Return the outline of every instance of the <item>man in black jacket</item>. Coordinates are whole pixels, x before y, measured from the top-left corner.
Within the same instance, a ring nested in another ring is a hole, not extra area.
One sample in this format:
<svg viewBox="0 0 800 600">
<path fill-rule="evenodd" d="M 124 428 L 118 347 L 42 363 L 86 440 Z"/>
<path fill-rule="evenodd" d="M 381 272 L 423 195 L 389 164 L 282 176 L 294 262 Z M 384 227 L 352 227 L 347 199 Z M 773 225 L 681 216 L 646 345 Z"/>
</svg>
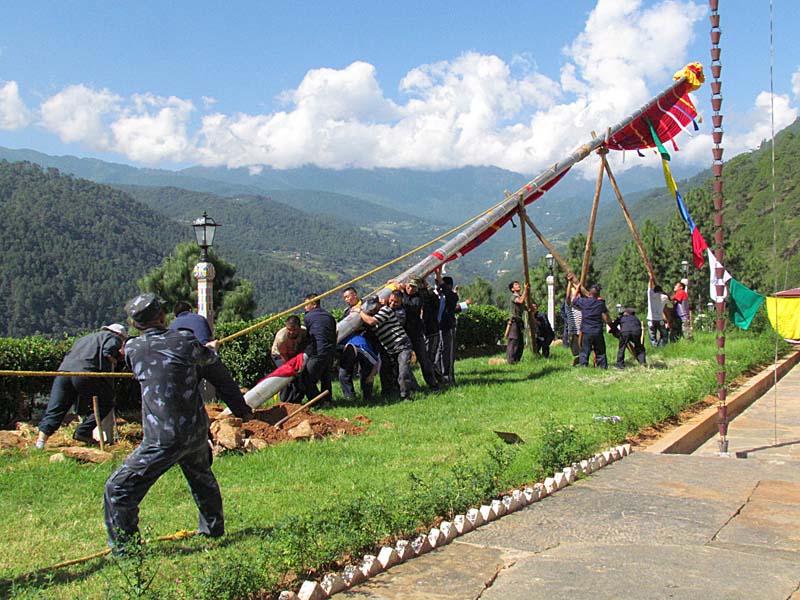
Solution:
<svg viewBox="0 0 800 600">
<path fill-rule="evenodd" d="M 114 394 L 111 378 L 82 376 L 59 376 L 54 379 L 46 412 L 39 425 L 39 434 L 35 448 L 44 449 L 47 440 L 61 425 L 70 407 L 77 404 L 78 412 L 88 412 L 88 417 L 75 430 L 73 438 L 78 441 L 93 444 L 92 432 L 97 425 L 93 409 L 92 397 L 97 397 L 101 422 L 114 406 Z M 58 368 L 61 372 L 112 372 L 122 357 L 121 350 L 127 335 L 127 327 L 121 324 L 113 324 L 103 327 L 100 331 L 89 334 L 76 340 Z"/>
</svg>

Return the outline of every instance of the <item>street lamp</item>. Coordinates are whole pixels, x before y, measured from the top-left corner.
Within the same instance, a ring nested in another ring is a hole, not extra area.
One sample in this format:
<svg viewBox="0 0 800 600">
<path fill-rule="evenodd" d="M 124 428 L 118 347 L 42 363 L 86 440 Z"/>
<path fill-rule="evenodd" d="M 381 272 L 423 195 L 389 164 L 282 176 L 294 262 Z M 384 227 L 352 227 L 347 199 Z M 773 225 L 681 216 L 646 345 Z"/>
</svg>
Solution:
<svg viewBox="0 0 800 600">
<path fill-rule="evenodd" d="M 213 282 L 215 275 L 214 266 L 208 260 L 208 248 L 212 246 L 216 228 L 220 226 L 204 211 L 203 216 L 193 221 L 192 225 L 194 230 L 197 243 L 201 250 L 200 260 L 194 267 L 193 275 L 197 281 L 197 313 L 206 318 L 213 331 Z"/>
<path fill-rule="evenodd" d="M 220 226 L 204 211 L 203 216 L 193 221 L 193 226 L 197 243 L 201 250 L 201 255 L 200 262 L 206 262 L 208 259 L 207 251 L 213 244 L 216 228 Z"/>
<path fill-rule="evenodd" d="M 555 322 L 554 297 L 554 282 L 553 269 L 555 260 L 552 254 L 548 253 L 545 257 L 546 265 L 548 269 L 548 276 L 546 277 L 546 281 L 548 293 L 548 318 L 551 325 L 555 330 Z"/>
</svg>

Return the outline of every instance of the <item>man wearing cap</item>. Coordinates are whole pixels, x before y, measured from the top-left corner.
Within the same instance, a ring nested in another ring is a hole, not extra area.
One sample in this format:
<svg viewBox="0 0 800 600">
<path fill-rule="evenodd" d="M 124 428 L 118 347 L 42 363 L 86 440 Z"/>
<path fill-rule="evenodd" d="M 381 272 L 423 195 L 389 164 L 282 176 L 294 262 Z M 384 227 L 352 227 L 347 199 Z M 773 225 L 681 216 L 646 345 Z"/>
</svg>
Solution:
<svg viewBox="0 0 800 600">
<path fill-rule="evenodd" d="M 54 379 L 48 404 L 46 411 L 38 427 L 39 433 L 35 448 L 44 449 L 47 440 L 61 425 L 70 407 L 76 404 L 79 412 L 88 413 L 88 417 L 76 428 L 72 439 L 90 444 L 95 443 L 92 437 L 93 430 L 97 425 L 93 409 L 92 397 L 97 397 L 101 421 L 114 407 L 114 394 L 111 378 L 82 376 L 59 376 Z M 77 339 L 58 367 L 58 371 L 67 372 L 87 372 L 91 373 L 112 372 L 122 357 L 121 351 L 127 335 L 127 329 L 124 325 L 116 323 L 104 327 L 100 330 Z"/>
<path fill-rule="evenodd" d="M 199 390 L 199 368 L 217 362 L 216 340 L 203 346 L 189 330 L 170 330 L 166 328 L 166 315 L 156 294 L 148 293 L 137 296 L 126 304 L 126 312 L 141 335 L 128 341 L 125 346 L 125 360 L 141 387 L 143 440 L 140 445 L 109 478 L 105 486 L 104 511 L 109 546 L 114 554 L 124 554 L 132 549 L 128 545 L 138 543 L 138 506 L 150 488 L 164 472 L 176 464 L 180 465 L 199 510 L 199 534 L 217 537 L 225 532 L 220 490 L 211 469 L 211 452 L 208 443 L 208 418 Z"/>
<path fill-rule="evenodd" d="M 588 359 L 591 352 L 595 352 L 597 368 L 608 369 L 604 336 L 604 324 L 610 324 L 610 319 L 604 300 L 599 298 L 600 284 L 593 284 L 590 289 L 588 297 L 578 296 L 572 301 L 572 305 L 582 312 L 580 331 L 582 335 L 578 366 L 588 366 Z"/>
<path fill-rule="evenodd" d="M 222 361 L 219 359 L 213 363 L 200 368 L 200 378 L 206 380 L 214 388 L 233 415 L 246 421 L 252 417 L 252 410 L 246 403 L 243 395 L 239 387 Z M 175 306 L 173 313 L 175 317 L 168 327 L 172 330 L 187 330 L 193 333 L 200 343 L 204 345 L 211 341 L 212 335 L 210 326 L 206 318 L 192 311 L 192 307 L 187 301 L 178 301 Z"/>
</svg>

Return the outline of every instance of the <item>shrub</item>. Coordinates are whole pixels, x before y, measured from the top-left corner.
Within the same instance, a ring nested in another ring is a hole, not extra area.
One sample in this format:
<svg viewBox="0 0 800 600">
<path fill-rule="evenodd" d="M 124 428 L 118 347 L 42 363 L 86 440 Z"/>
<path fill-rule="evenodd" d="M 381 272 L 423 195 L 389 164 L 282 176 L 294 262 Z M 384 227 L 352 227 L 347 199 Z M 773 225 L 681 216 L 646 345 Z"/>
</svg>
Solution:
<svg viewBox="0 0 800 600">
<path fill-rule="evenodd" d="M 460 355 L 467 355 L 472 356 L 497 353 L 497 344 L 502 340 L 508 318 L 507 312 L 491 305 L 472 305 L 469 310 L 458 315 L 458 329 L 456 341 Z"/>
</svg>

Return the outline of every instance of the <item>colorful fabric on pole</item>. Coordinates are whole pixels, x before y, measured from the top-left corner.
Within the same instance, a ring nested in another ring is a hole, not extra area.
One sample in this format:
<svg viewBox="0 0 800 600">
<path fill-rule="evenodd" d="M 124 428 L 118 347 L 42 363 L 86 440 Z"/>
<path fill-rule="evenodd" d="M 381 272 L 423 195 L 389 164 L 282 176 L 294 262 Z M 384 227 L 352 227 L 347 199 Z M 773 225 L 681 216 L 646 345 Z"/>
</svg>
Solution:
<svg viewBox="0 0 800 600">
<path fill-rule="evenodd" d="M 769 320 L 775 330 L 786 340 L 795 343 L 800 342 L 800 298 L 785 298 L 773 297 L 767 296 L 766 301 L 767 311 Z"/>
<path fill-rule="evenodd" d="M 733 323 L 743 330 L 747 330 L 765 299 L 764 296 L 750 289 L 739 282 L 735 278 L 731 278 L 729 283 L 730 295 L 728 302 L 729 315 Z"/>
<path fill-rule="evenodd" d="M 655 145 L 659 150 L 662 160 L 662 167 L 666 184 L 671 194 L 675 197 L 680 215 L 689 228 L 691 236 L 692 249 L 695 267 L 699 268 L 703 266 L 704 262 L 703 252 L 709 248 L 707 244 L 692 218 L 677 187 L 677 185 L 671 173 L 668 162 L 671 157 L 661 142 L 652 124 L 648 123 L 651 135 Z"/>
<path fill-rule="evenodd" d="M 710 272 L 710 283 L 709 294 L 711 299 L 715 302 L 720 302 L 725 300 L 727 296 L 727 282 L 733 278 L 728 271 L 719 263 L 711 249 L 707 249 L 707 254 Z M 717 266 L 723 267 L 723 278 L 717 281 L 716 274 L 716 270 Z M 718 284 L 724 286 L 722 295 L 717 295 L 716 285 Z"/>
<path fill-rule="evenodd" d="M 656 145 L 649 133 L 648 121 L 654 125 L 658 139 L 665 141 L 671 140 L 679 133 L 692 124 L 696 127 L 694 120 L 697 115 L 697 111 L 688 93 L 697 90 L 704 81 L 702 66 L 698 63 L 691 63 L 673 76 L 676 80 L 684 78 L 680 85 L 673 89 L 671 94 L 661 99 L 628 125 L 608 140 L 608 148 L 616 150 L 639 150 L 653 147 Z"/>
</svg>

